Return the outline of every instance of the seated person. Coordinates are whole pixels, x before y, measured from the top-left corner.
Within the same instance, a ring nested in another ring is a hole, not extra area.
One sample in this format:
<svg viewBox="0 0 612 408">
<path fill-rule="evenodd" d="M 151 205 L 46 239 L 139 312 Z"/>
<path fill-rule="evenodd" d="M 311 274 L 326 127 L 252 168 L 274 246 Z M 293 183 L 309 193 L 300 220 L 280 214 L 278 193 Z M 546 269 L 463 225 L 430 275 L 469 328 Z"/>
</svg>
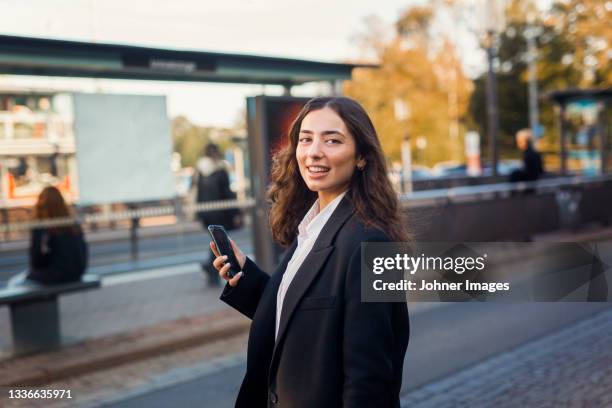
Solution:
<svg viewBox="0 0 612 408">
<path fill-rule="evenodd" d="M 510 182 L 533 181 L 537 180 L 544 172 L 542 160 L 540 153 L 533 148 L 532 137 L 532 133 L 530 129 L 523 129 L 516 133 L 516 142 L 517 146 L 523 153 L 523 168 L 512 172 L 510 176 Z"/>
<path fill-rule="evenodd" d="M 86 244 L 81 227 L 77 224 L 32 228 L 29 255 L 29 266 L 28 270 L 11 278 L 8 283 L 9 287 L 24 285 L 51 285 L 79 281 L 86 270 L 88 253 Z M 70 217 L 70 211 L 58 189 L 54 187 L 46 187 L 40 194 L 34 209 L 34 221 L 45 221 Z"/>
</svg>

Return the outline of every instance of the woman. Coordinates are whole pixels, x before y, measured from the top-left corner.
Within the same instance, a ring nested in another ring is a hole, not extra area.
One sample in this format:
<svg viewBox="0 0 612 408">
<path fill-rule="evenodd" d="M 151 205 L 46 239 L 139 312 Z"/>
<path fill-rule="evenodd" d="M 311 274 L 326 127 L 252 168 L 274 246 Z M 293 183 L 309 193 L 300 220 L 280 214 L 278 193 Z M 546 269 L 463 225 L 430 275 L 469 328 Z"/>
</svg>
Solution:
<svg viewBox="0 0 612 408">
<path fill-rule="evenodd" d="M 197 202 L 200 203 L 218 200 L 228 200 L 235 199 L 236 195 L 231 191 L 228 172 L 226 163 L 219 148 L 216 144 L 210 143 L 204 147 L 203 155 L 198 161 L 196 166 L 195 183 L 197 190 Z M 223 210 L 200 212 L 197 215 L 204 230 L 211 224 L 221 224 L 229 231 L 240 227 L 240 211 L 236 209 L 231 209 L 227 210 Z M 212 264 L 215 255 L 211 252 L 209 258 L 201 264 L 202 269 L 208 276 L 209 286 L 215 287 L 219 285 L 219 277 Z"/>
<path fill-rule="evenodd" d="M 61 225 L 55 226 L 51 224 L 47 227 L 39 227 L 32 229 L 29 254 L 29 270 L 10 279 L 9 286 L 40 284 L 49 285 L 79 281 L 87 266 L 87 246 L 81 228 L 77 225 Z M 39 196 L 34 209 L 34 215 L 35 221 L 52 221 L 70 217 L 70 211 L 58 189 L 50 186 L 43 189 Z"/>
<path fill-rule="evenodd" d="M 361 303 L 361 242 L 405 241 L 407 237 L 399 212 L 398 200 L 387 177 L 385 161 L 376 132 L 366 112 L 356 101 L 344 97 L 324 97 L 310 100 L 298 115 L 289 130 L 289 143 L 276 158 L 272 173 L 270 226 L 275 240 L 290 248 L 272 276 L 263 272 L 232 242 L 242 271 L 230 280 L 227 275 L 228 267 L 212 242 L 211 247 L 217 256 L 213 265 L 227 282 L 221 299 L 252 319 L 248 347 L 247 370 L 236 403 L 236 407 L 399 407 L 403 362 L 409 336 L 408 312 L 405 303 Z"/>
</svg>

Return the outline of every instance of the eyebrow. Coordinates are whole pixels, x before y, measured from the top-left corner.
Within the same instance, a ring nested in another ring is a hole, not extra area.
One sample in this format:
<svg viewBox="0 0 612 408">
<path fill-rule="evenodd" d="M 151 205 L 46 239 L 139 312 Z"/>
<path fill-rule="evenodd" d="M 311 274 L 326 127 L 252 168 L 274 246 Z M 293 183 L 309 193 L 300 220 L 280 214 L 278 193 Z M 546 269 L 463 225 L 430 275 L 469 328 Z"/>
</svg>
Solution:
<svg viewBox="0 0 612 408">
<path fill-rule="evenodd" d="M 343 136 L 341 137 L 345 137 L 345 136 L 340 130 L 326 130 L 320 133 L 324 136 L 336 134 Z M 313 134 L 314 132 L 310 130 L 306 129 L 302 129 L 304 130 L 300 130 L 300 133 Z"/>
</svg>

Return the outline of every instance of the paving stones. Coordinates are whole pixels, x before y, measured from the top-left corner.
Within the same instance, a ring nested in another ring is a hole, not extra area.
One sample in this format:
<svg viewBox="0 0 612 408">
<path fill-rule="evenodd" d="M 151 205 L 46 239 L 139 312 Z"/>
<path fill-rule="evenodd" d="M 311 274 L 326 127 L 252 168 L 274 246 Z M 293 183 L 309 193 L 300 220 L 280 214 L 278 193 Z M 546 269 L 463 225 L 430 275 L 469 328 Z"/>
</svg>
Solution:
<svg viewBox="0 0 612 408">
<path fill-rule="evenodd" d="M 448 377 L 407 393 L 402 399 L 402 407 L 436 408 L 457 407 L 483 408 L 526 407 L 598 407 L 612 407 L 612 309 L 523 346 L 498 355 Z"/>
</svg>

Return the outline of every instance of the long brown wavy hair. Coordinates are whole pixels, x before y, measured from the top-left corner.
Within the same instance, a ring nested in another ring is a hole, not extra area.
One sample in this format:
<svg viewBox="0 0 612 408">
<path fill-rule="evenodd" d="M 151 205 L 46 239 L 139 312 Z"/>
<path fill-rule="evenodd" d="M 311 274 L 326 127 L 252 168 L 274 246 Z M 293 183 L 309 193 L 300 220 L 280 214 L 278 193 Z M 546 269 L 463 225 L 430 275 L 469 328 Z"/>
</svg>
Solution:
<svg viewBox="0 0 612 408">
<path fill-rule="evenodd" d="M 289 143 L 274 156 L 272 167 L 272 184 L 268 192 L 268 198 L 271 203 L 271 208 L 269 220 L 274 239 L 282 245 L 287 246 L 295 239 L 299 223 L 317 198 L 317 194 L 308 188 L 300 173 L 296 156 L 296 150 L 302 121 L 308 113 L 325 108 L 330 108 L 340 116 L 355 141 L 356 147 L 356 157 L 365 159 L 365 167 L 362 171 L 355 169 L 350 183 L 348 195 L 359 217 L 366 226 L 380 229 L 386 233 L 392 241 L 407 242 L 411 237 L 401 214 L 398 197 L 388 179 L 386 161 L 374 126 L 363 107 L 355 100 L 345 97 L 318 97 L 309 100 L 298 114 L 291 125 L 288 132 Z"/>
<path fill-rule="evenodd" d="M 35 220 L 49 220 L 57 218 L 68 218 L 72 216 L 71 212 L 58 188 L 52 186 L 48 186 L 43 189 L 39 195 L 34 208 L 34 216 Z M 80 232 L 80 227 L 73 225 L 49 227 L 49 232 L 58 233 L 76 233 Z"/>
</svg>

